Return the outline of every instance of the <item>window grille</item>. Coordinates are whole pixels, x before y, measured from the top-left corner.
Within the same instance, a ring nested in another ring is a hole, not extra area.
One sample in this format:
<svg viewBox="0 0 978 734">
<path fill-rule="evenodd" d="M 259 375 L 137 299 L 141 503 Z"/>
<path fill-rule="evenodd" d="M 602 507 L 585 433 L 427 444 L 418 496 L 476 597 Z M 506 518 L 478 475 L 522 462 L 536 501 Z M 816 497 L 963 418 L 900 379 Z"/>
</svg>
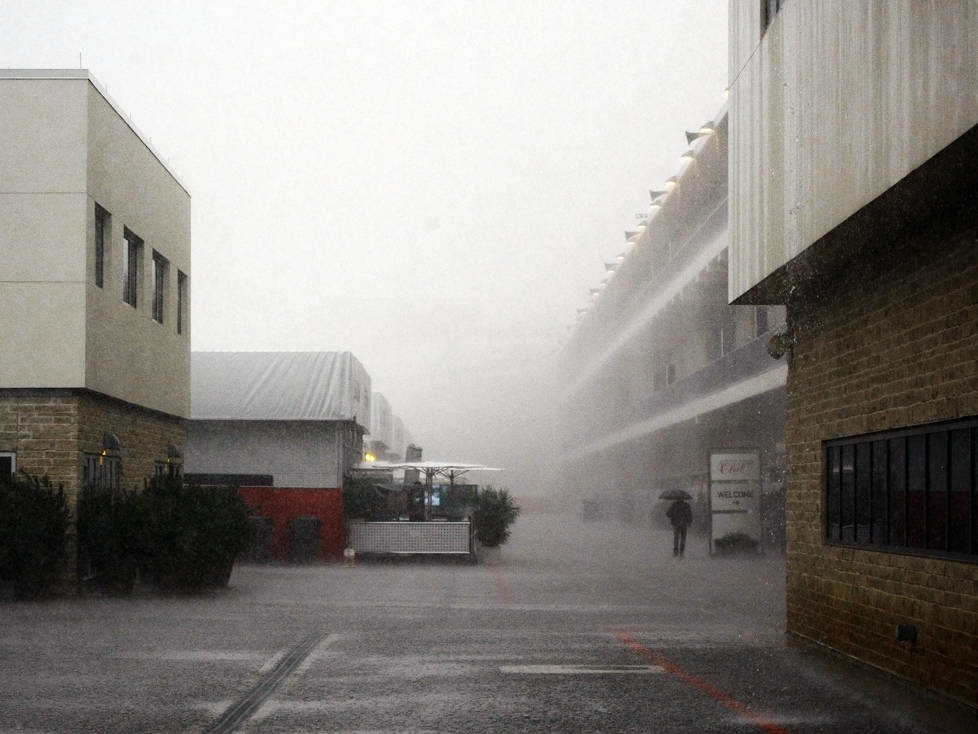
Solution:
<svg viewBox="0 0 978 734">
<path fill-rule="evenodd" d="M 122 478 L 122 464 L 120 456 L 103 453 L 101 454 L 85 454 L 84 479 L 84 485 L 105 489 L 117 490 L 121 488 Z"/>
<path fill-rule="evenodd" d="M 825 442 L 826 538 L 831 543 L 920 553 L 928 555 L 978 556 L 978 487 L 975 456 L 978 452 L 978 417 Z"/>
</svg>

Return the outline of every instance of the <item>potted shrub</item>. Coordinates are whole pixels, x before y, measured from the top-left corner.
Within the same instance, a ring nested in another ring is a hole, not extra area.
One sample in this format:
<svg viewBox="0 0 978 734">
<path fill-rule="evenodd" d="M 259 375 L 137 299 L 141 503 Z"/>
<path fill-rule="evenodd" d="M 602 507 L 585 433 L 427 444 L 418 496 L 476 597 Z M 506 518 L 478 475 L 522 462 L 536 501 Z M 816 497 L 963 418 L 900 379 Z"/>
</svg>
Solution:
<svg viewBox="0 0 978 734">
<path fill-rule="evenodd" d="M 483 547 L 496 547 L 506 542 L 510 535 L 510 527 L 519 514 L 520 509 L 507 489 L 496 489 L 490 485 L 477 493 L 471 518 L 476 538 Z"/>
</svg>

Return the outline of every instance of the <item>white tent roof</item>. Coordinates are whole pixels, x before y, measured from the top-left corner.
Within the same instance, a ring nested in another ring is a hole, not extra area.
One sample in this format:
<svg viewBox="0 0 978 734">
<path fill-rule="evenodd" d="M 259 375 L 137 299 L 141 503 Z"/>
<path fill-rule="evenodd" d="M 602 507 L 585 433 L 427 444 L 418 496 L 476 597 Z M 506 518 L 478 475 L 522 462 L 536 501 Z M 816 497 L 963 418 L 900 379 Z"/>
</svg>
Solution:
<svg viewBox="0 0 978 734">
<path fill-rule="evenodd" d="M 351 352 L 193 352 L 191 358 L 191 378 L 192 418 L 202 420 L 354 420 L 369 431 L 371 384 L 369 374 Z"/>
</svg>

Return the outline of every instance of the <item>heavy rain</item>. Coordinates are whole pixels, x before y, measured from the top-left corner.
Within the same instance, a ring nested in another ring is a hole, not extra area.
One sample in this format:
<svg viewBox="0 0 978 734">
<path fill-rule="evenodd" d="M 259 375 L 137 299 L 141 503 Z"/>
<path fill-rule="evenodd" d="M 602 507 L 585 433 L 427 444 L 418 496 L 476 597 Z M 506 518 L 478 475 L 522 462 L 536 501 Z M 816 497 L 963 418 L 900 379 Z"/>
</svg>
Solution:
<svg viewBox="0 0 978 734">
<path fill-rule="evenodd" d="M 433 2 L 6 1 L 0 44 L 0 304 L 7 355 L 0 363 L 0 732 L 885 732 L 897 734 L 974 731 L 978 716 L 978 471 L 978 388 L 974 376 L 978 157 L 978 2 L 718 0 L 513 3 Z"/>
</svg>

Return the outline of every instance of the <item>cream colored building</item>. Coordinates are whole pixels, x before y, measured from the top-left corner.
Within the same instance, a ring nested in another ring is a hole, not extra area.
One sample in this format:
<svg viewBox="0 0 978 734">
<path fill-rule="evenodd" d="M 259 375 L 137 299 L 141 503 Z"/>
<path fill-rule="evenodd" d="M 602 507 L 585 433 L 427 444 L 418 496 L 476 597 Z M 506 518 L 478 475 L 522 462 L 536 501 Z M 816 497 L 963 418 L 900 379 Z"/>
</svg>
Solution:
<svg viewBox="0 0 978 734">
<path fill-rule="evenodd" d="M 629 522 L 667 522 L 659 495 L 666 489 L 682 489 L 694 496 L 697 529 L 709 530 L 708 489 L 711 450 L 749 447 L 758 451 L 767 482 L 764 509 L 766 533 L 780 544 L 779 481 L 784 459 L 785 364 L 772 360 L 765 349 L 771 336 L 784 319 L 784 309 L 778 306 L 736 307 L 727 303 L 728 212 L 727 201 L 727 115 L 724 107 L 706 124 L 695 124 L 678 172 L 653 192 L 648 218 L 627 234 L 623 252 L 607 268 L 606 280 L 593 293 L 560 356 L 559 376 L 560 480 L 564 493 L 583 505 L 586 516 L 605 513 Z M 677 156 L 682 152 L 683 131 L 676 131 Z"/>
<path fill-rule="evenodd" d="M 978 479 L 974 470 L 978 448 L 978 383 L 974 378 L 978 355 L 978 199 L 978 6 L 977 2 L 730 0 L 730 300 L 740 304 L 784 304 L 787 308 L 787 625 L 789 633 L 826 646 L 974 707 L 978 699 Z"/>
<path fill-rule="evenodd" d="M 48 476 L 64 485 L 71 500 L 84 482 L 133 484 L 179 459 L 190 409 L 190 196 L 188 191 L 87 70 L 0 70 L 0 285 L 4 359 L 0 361 L 0 457 L 5 457 L 5 467 Z"/>
</svg>

